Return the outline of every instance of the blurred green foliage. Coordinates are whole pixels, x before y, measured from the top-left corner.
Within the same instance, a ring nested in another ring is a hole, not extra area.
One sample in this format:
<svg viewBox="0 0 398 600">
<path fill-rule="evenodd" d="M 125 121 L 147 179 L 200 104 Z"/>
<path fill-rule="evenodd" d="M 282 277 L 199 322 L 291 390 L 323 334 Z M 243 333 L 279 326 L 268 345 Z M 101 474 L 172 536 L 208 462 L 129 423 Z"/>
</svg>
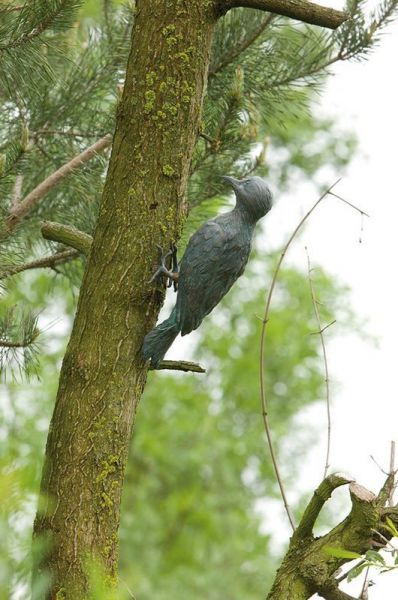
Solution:
<svg viewBox="0 0 398 600">
<path fill-rule="evenodd" d="M 260 322 L 257 317 L 264 309 L 264 274 L 268 280 L 270 260 L 264 273 L 245 278 L 238 283 L 215 313 L 203 324 L 194 356 L 208 368 L 205 377 L 193 377 L 152 374 L 139 409 L 126 478 L 121 525 L 121 576 L 141 599 L 198 598 L 220 599 L 259 598 L 270 584 L 277 560 L 268 536 L 261 533 L 261 524 L 267 523 L 267 516 L 258 512 L 259 500 L 279 497 L 263 431 L 258 388 L 259 367 L 258 363 Z M 299 448 L 296 434 L 292 429 L 292 419 L 302 407 L 323 397 L 323 377 L 317 337 L 309 334 L 317 328 L 312 319 L 312 307 L 305 275 L 291 269 L 285 269 L 278 290 L 278 298 L 270 319 L 266 355 L 266 379 L 270 400 L 272 427 L 278 448 L 282 439 L 290 438 L 292 451 L 284 451 L 283 471 L 288 482 L 307 448 Z M 337 297 L 343 293 L 323 273 L 318 273 L 317 290 L 326 302 L 323 317 L 330 319 Z"/>
<path fill-rule="evenodd" d="M 206 375 L 151 373 L 138 413 L 124 489 L 120 535 L 121 541 L 119 598 L 130 597 L 127 587 L 140 599 L 199 598 L 259 598 L 270 584 L 277 558 L 262 524 L 267 524 L 267 516 L 258 511 L 259 501 L 278 497 L 262 426 L 258 387 L 259 318 L 264 308 L 264 292 L 275 258 L 255 256 L 247 273 L 234 287 L 217 310 L 204 323 L 187 353 L 207 367 Z M 1 388 L 3 410 L 0 417 L 1 476 L 0 491 L 2 545 L 0 549 L 0 598 L 28 596 L 12 596 L 12 590 L 27 590 L 29 580 L 31 524 L 34 516 L 44 444 L 57 386 L 57 377 L 65 343 L 66 324 L 71 324 L 74 299 L 68 280 L 58 276 L 51 288 L 59 319 L 46 335 L 39 367 L 40 381 L 34 380 L 29 384 L 12 382 Z M 281 276 L 269 325 L 266 360 L 266 377 L 270 400 L 272 426 L 278 450 L 282 439 L 289 438 L 289 449 L 283 448 L 285 479 L 290 482 L 306 448 L 301 448 L 298 439 L 300 432 L 292 429 L 292 421 L 300 408 L 324 398 L 322 363 L 318 336 L 310 335 L 316 329 L 306 273 L 287 267 Z M 314 279 L 326 323 L 337 313 L 342 327 L 350 316 L 340 311 L 346 291 L 336 287 L 329 277 L 317 270 Z M 31 279 L 32 287 L 16 286 L 13 300 L 22 298 L 32 288 L 31 301 L 39 307 L 49 295 L 48 279 L 42 274 Z"/>
</svg>

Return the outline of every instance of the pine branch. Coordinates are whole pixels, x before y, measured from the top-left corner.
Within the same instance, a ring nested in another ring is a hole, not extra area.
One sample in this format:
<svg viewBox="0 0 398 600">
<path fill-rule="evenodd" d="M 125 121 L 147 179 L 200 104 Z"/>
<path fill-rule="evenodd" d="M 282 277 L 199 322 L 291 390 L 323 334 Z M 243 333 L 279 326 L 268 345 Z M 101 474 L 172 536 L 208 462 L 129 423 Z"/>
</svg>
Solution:
<svg viewBox="0 0 398 600">
<path fill-rule="evenodd" d="M 1 339 L 0 340 L 0 347 L 9 348 L 25 348 L 31 345 L 35 340 L 37 336 L 38 335 L 36 335 L 29 338 L 17 341 L 12 341 Z"/>
<path fill-rule="evenodd" d="M 76 248 L 58 252 L 50 256 L 44 257 L 19 265 L 7 269 L 0 273 L 0 280 L 28 270 L 39 268 L 54 268 L 58 265 L 69 261 L 77 257 L 80 252 Z"/>
<path fill-rule="evenodd" d="M 17 174 L 15 179 L 15 183 L 13 192 L 12 203 L 12 207 L 16 207 L 19 203 L 21 199 L 23 182 L 23 175 L 21 174 Z"/>
<path fill-rule="evenodd" d="M 333 9 L 324 7 L 310 2 L 299 0 L 219 0 L 217 4 L 218 10 L 221 15 L 225 14 L 230 9 L 236 7 L 244 7 L 258 9 L 292 18 L 307 23 L 331 29 L 337 29 L 340 25 L 346 21 L 348 17 L 347 13 Z"/>
<path fill-rule="evenodd" d="M 20 5 L 18 6 L 6 6 L 1 8 L 2 11 L 7 12 L 14 12 L 21 11 L 24 7 L 24 5 Z"/>
<path fill-rule="evenodd" d="M 47 9 L 45 18 L 30 30 L 4 44 L 0 44 L 0 51 L 10 50 L 18 47 L 40 36 L 44 31 L 52 26 L 56 20 L 65 10 L 72 11 L 78 7 L 82 2 L 75 0 L 59 0 L 54 2 L 54 7 L 52 11 Z M 32 9 L 26 4 L 19 8 L 21 13 L 27 12 Z M 34 6 L 32 11 L 36 10 Z"/>
<path fill-rule="evenodd" d="M 99 152 L 108 147 L 111 143 L 112 139 L 112 135 L 106 135 L 53 173 L 48 177 L 33 190 L 21 201 L 16 206 L 12 207 L 5 222 L 5 231 L 9 236 L 15 229 L 21 221 L 36 205 L 46 194 L 68 175 L 91 159 Z"/>
<path fill-rule="evenodd" d="M 240 44 L 238 44 L 226 54 L 218 64 L 209 71 L 209 80 L 220 71 L 230 64 L 255 42 L 273 20 L 275 19 L 276 15 L 270 14 L 252 31 L 247 34 L 241 41 Z"/>
<path fill-rule="evenodd" d="M 5 367 L 8 366 L 13 370 L 15 366 L 21 373 L 23 369 L 28 376 L 35 369 L 37 346 L 36 341 L 40 332 L 37 326 L 37 316 L 20 310 L 15 305 L 5 312 L 0 319 L 0 376 L 5 376 Z"/>
</svg>

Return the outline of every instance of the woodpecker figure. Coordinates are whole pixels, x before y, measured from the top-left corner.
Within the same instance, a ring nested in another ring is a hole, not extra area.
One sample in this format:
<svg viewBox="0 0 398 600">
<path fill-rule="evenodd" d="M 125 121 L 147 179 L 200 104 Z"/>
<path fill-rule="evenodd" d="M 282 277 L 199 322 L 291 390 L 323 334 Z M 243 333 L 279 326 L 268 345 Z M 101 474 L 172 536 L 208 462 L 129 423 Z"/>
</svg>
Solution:
<svg viewBox="0 0 398 600">
<path fill-rule="evenodd" d="M 165 277 L 174 282 L 174 289 L 178 289 L 176 304 L 169 317 L 146 335 L 143 343 L 142 354 L 147 359 L 151 359 L 151 365 L 156 368 L 179 333 L 185 335 L 198 328 L 205 316 L 209 314 L 229 290 L 237 279 L 243 272 L 248 261 L 254 229 L 257 221 L 267 214 L 272 206 L 272 195 L 265 181 L 257 175 L 240 180 L 224 175 L 223 179 L 232 186 L 236 197 L 236 205 L 232 210 L 204 223 L 191 237 L 178 268 L 175 248 L 164 256 L 160 247 L 160 264 L 151 281 L 160 281 Z M 173 264 L 172 272 L 166 268 L 165 259 L 171 255 Z"/>
</svg>

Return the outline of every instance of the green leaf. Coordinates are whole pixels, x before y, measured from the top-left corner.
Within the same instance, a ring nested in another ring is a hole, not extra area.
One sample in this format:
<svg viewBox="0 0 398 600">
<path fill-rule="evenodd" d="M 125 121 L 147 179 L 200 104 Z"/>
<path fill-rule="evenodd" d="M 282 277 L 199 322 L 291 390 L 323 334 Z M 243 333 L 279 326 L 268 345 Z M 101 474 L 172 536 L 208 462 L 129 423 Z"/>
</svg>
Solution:
<svg viewBox="0 0 398 600">
<path fill-rule="evenodd" d="M 347 576 L 347 582 L 349 582 L 360 575 L 364 569 L 368 567 L 369 566 L 367 562 L 367 561 L 364 562 L 356 566 L 352 569 L 349 572 Z"/>
<path fill-rule="evenodd" d="M 378 553 L 379 552 L 372 550 L 370 550 L 366 552 L 366 559 L 370 562 L 376 563 L 380 564 L 384 566 L 385 564 L 385 560 L 383 556 Z"/>
<path fill-rule="evenodd" d="M 325 553 L 331 556 L 338 558 L 357 559 L 362 557 L 361 555 L 355 552 L 347 550 L 340 548 L 327 546 L 324 550 Z"/>
<path fill-rule="evenodd" d="M 398 531 L 395 525 L 392 520 L 388 517 L 386 519 L 386 524 L 385 526 L 390 532 L 394 537 L 398 537 Z"/>
</svg>

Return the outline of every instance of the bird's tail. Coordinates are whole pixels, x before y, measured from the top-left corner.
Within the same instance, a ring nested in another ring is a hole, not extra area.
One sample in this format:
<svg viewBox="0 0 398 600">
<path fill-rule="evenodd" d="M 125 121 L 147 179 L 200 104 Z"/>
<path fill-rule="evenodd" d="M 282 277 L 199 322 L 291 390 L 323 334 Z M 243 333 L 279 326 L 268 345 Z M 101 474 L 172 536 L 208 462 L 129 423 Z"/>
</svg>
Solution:
<svg viewBox="0 0 398 600">
<path fill-rule="evenodd" d="M 169 317 L 152 330 L 145 336 L 142 349 L 143 356 L 147 359 L 151 358 L 151 364 L 156 368 L 177 336 L 180 329 L 176 321 L 176 314 L 174 308 Z"/>
</svg>

